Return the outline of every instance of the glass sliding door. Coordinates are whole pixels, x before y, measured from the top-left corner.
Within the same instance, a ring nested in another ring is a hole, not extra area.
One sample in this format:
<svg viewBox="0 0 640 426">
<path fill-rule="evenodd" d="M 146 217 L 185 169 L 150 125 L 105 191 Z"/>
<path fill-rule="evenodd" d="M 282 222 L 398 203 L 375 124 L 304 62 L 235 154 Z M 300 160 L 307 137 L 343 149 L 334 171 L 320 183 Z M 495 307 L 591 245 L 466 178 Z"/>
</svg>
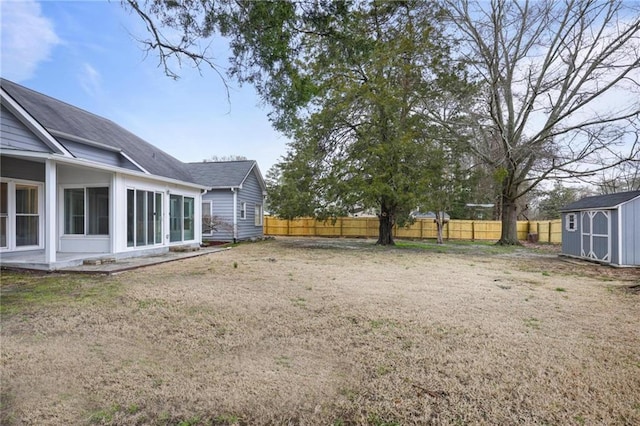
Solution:
<svg viewBox="0 0 640 426">
<path fill-rule="evenodd" d="M 171 195 L 170 198 L 170 242 L 182 241 L 183 212 L 183 208 L 182 204 L 183 200 L 183 197 L 178 195 Z"/>
<path fill-rule="evenodd" d="M 128 189 L 127 196 L 127 246 L 133 247 L 160 244 L 162 242 L 163 225 L 162 206 L 162 193 L 140 190 Z"/>
<path fill-rule="evenodd" d="M 135 244 L 135 190 L 129 188 L 127 191 L 127 246 L 132 248 Z"/>
<path fill-rule="evenodd" d="M 163 241 L 162 236 L 163 235 L 162 218 L 163 211 L 162 206 L 162 193 L 155 193 L 155 211 L 154 215 L 155 227 L 155 242 L 160 243 Z"/>
<path fill-rule="evenodd" d="M 186 241 L 193 240 L 195 236 L 194 231 L 194 198 L 190 197 L 184 197 L 184 216 L 183 220 L 184 226 L 184 230 L 183 239 Z"/>
</svg>

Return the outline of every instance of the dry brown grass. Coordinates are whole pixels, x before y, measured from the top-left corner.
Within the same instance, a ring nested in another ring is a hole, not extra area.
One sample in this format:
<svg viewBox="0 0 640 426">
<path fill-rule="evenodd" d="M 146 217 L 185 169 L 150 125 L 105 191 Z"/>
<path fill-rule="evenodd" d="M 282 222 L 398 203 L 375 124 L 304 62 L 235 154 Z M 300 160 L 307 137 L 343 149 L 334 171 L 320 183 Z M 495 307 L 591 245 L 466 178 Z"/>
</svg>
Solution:
<svg viewBox="0 0 640 426">
<path fill-rule="evenodd" d="M 85 277 L 4 275 L 1 360 L 2 424 L 374 424 L 640 424 L 640 294 L 621 291 L 638 280 L 638 270 L 617 270 L 533 255 L 526 251 L 483 254 L 472 249 L 449 254 L 419 249 L 383 249 L 361 240 L 280 240 L 241 245 L 228 251 L 103 278 Z M 69 280 L 55 295 L 38 300 L 25 299 L 20 292 L 39 280 L 47 285 L 55 280 Z"/>
</svg>

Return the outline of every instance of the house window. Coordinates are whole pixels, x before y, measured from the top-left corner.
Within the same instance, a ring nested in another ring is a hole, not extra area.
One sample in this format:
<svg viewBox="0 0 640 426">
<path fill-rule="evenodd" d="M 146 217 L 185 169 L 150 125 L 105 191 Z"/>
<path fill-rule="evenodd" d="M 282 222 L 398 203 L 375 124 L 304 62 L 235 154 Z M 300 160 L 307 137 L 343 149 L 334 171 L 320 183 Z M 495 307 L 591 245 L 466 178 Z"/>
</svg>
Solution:
<svg viewBox="0 0 640 426">
<path fill-rule="evenodd" d="M 212 209 L 212 201 L 202 201 L 202 235 L 212 235 L 214 230 L 213 228 Z"/>
<path fill-rule="evenodd" d="M 256 204 L 255 207 L 255 216 L 254 220 L 255 222 L 255 226 L 262 226 L 263 222 L 263 218 L 262 205 L 260 204 Z"/>
<path fill-rule="evenodd" d="M 30 185 L 23 185 L 15 184 L 16 228 L 16 246 L 33 246 L 38 245 L 40 217 L 39 213 L 38 192 L 38 187 Z"/>
<path fill-rule="evenodd" d="M 8 186 L 6 182 L 1 182 L 0 185 L 0 248 L 5 248 L 8 246 L 7 239 L 7 231 L 8 209 Z"/>
<path fill-rule="evenodd" d="M 109 187 L 97 187 L 95 188 L 70 188 L 64 190 L 64 233 L 70 235 L 109 235 Z"/>
<path fill-rule="evenodd" d="M 240 215 L 240 219 L 246 219 L 246 203 L 244 202 L 241 203 Z"/>
<path fill-rule="evenodd" d="M 127 247 L 133 247 L 151 245 L 162 243 L 163 226 L 162 217 L 162 193 L 142 190 L 127 189 Z"/>
<path fill-rule="evenodd" d="M 576 230 L 576 214 L 574 213 L 570 213 L 566 215 L 566 228 L 568 231 L 572 231 L 572 232 Z"/>
<path fill-rule="evenodd" d="M 10 250 L 20 248 L 29 248 L 42 246 L 41 242 L 43 226 L 43 214 L 42 185 L 38 183 L 32 183 L 11 180 L 0 182 L 0 248 Z"/>
</svg>

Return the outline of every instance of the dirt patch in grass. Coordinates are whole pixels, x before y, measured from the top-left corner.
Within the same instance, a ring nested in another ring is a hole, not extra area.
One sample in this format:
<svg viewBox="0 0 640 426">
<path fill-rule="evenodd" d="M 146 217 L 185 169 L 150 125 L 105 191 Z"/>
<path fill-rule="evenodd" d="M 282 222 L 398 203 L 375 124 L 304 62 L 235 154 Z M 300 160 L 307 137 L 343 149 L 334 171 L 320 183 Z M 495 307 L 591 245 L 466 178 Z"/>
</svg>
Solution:
<svg viewBox="0 0 640 426">
<path fill-rule="evenodd" d="M 568 262 L 527 248 L 498 250 L 474 246 L 437 249 L 417 246 L 386 249 L 375 246 L 371 240 L 280 239 L 241 245 L 227 251 L 107 277 L 32 276 L 12 273 L 2 275 L 1 424 L 370 424 L 640 424 L 640 295 L 621 290 L 636 283 L 639 271 L 608 268 L 607 273 L 597 265 Z M 44 279 L 52 289 L 46 297 L 29 299 L 29 286 L 39 287 Z"/>
</svg>

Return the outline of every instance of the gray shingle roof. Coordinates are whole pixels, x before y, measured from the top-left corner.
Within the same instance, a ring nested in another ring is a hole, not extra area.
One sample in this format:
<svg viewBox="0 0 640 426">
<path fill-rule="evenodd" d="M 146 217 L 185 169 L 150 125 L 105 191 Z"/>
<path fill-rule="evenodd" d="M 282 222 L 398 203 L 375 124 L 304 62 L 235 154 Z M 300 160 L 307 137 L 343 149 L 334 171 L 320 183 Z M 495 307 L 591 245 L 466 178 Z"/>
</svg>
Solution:
<svg viewBox="0 0 640 426">
<path fill-rule="evenodd" d="M 257 163 L 253 160 L 245 160 L 241 161 L 207 162 L 188 163 L 189 170 L 196 183 L 213 188 L 231 188 L 240 186 L 244 181 L 249 173 Z"/>
<path fill-rule="evenodd" d="M 560 211 L 565 211 L 582 210 L 598 208 L 607 208 L 616 206 L 640 196 L 640 190 L 636 191 L 632 191 L 603 195 L 587 197 L 583 198 L 560 209 Z"/>
<path fill-rule="evenodd" d="M 1 87 L 35 119 L 49 131 L 57 131 L 112 147 L 121 150 L 151 174 L 188 182 L 195 182 L 185 164 L 113 122 L 109 120 L 4 79 L 0 79 Z"/>
</svg>

